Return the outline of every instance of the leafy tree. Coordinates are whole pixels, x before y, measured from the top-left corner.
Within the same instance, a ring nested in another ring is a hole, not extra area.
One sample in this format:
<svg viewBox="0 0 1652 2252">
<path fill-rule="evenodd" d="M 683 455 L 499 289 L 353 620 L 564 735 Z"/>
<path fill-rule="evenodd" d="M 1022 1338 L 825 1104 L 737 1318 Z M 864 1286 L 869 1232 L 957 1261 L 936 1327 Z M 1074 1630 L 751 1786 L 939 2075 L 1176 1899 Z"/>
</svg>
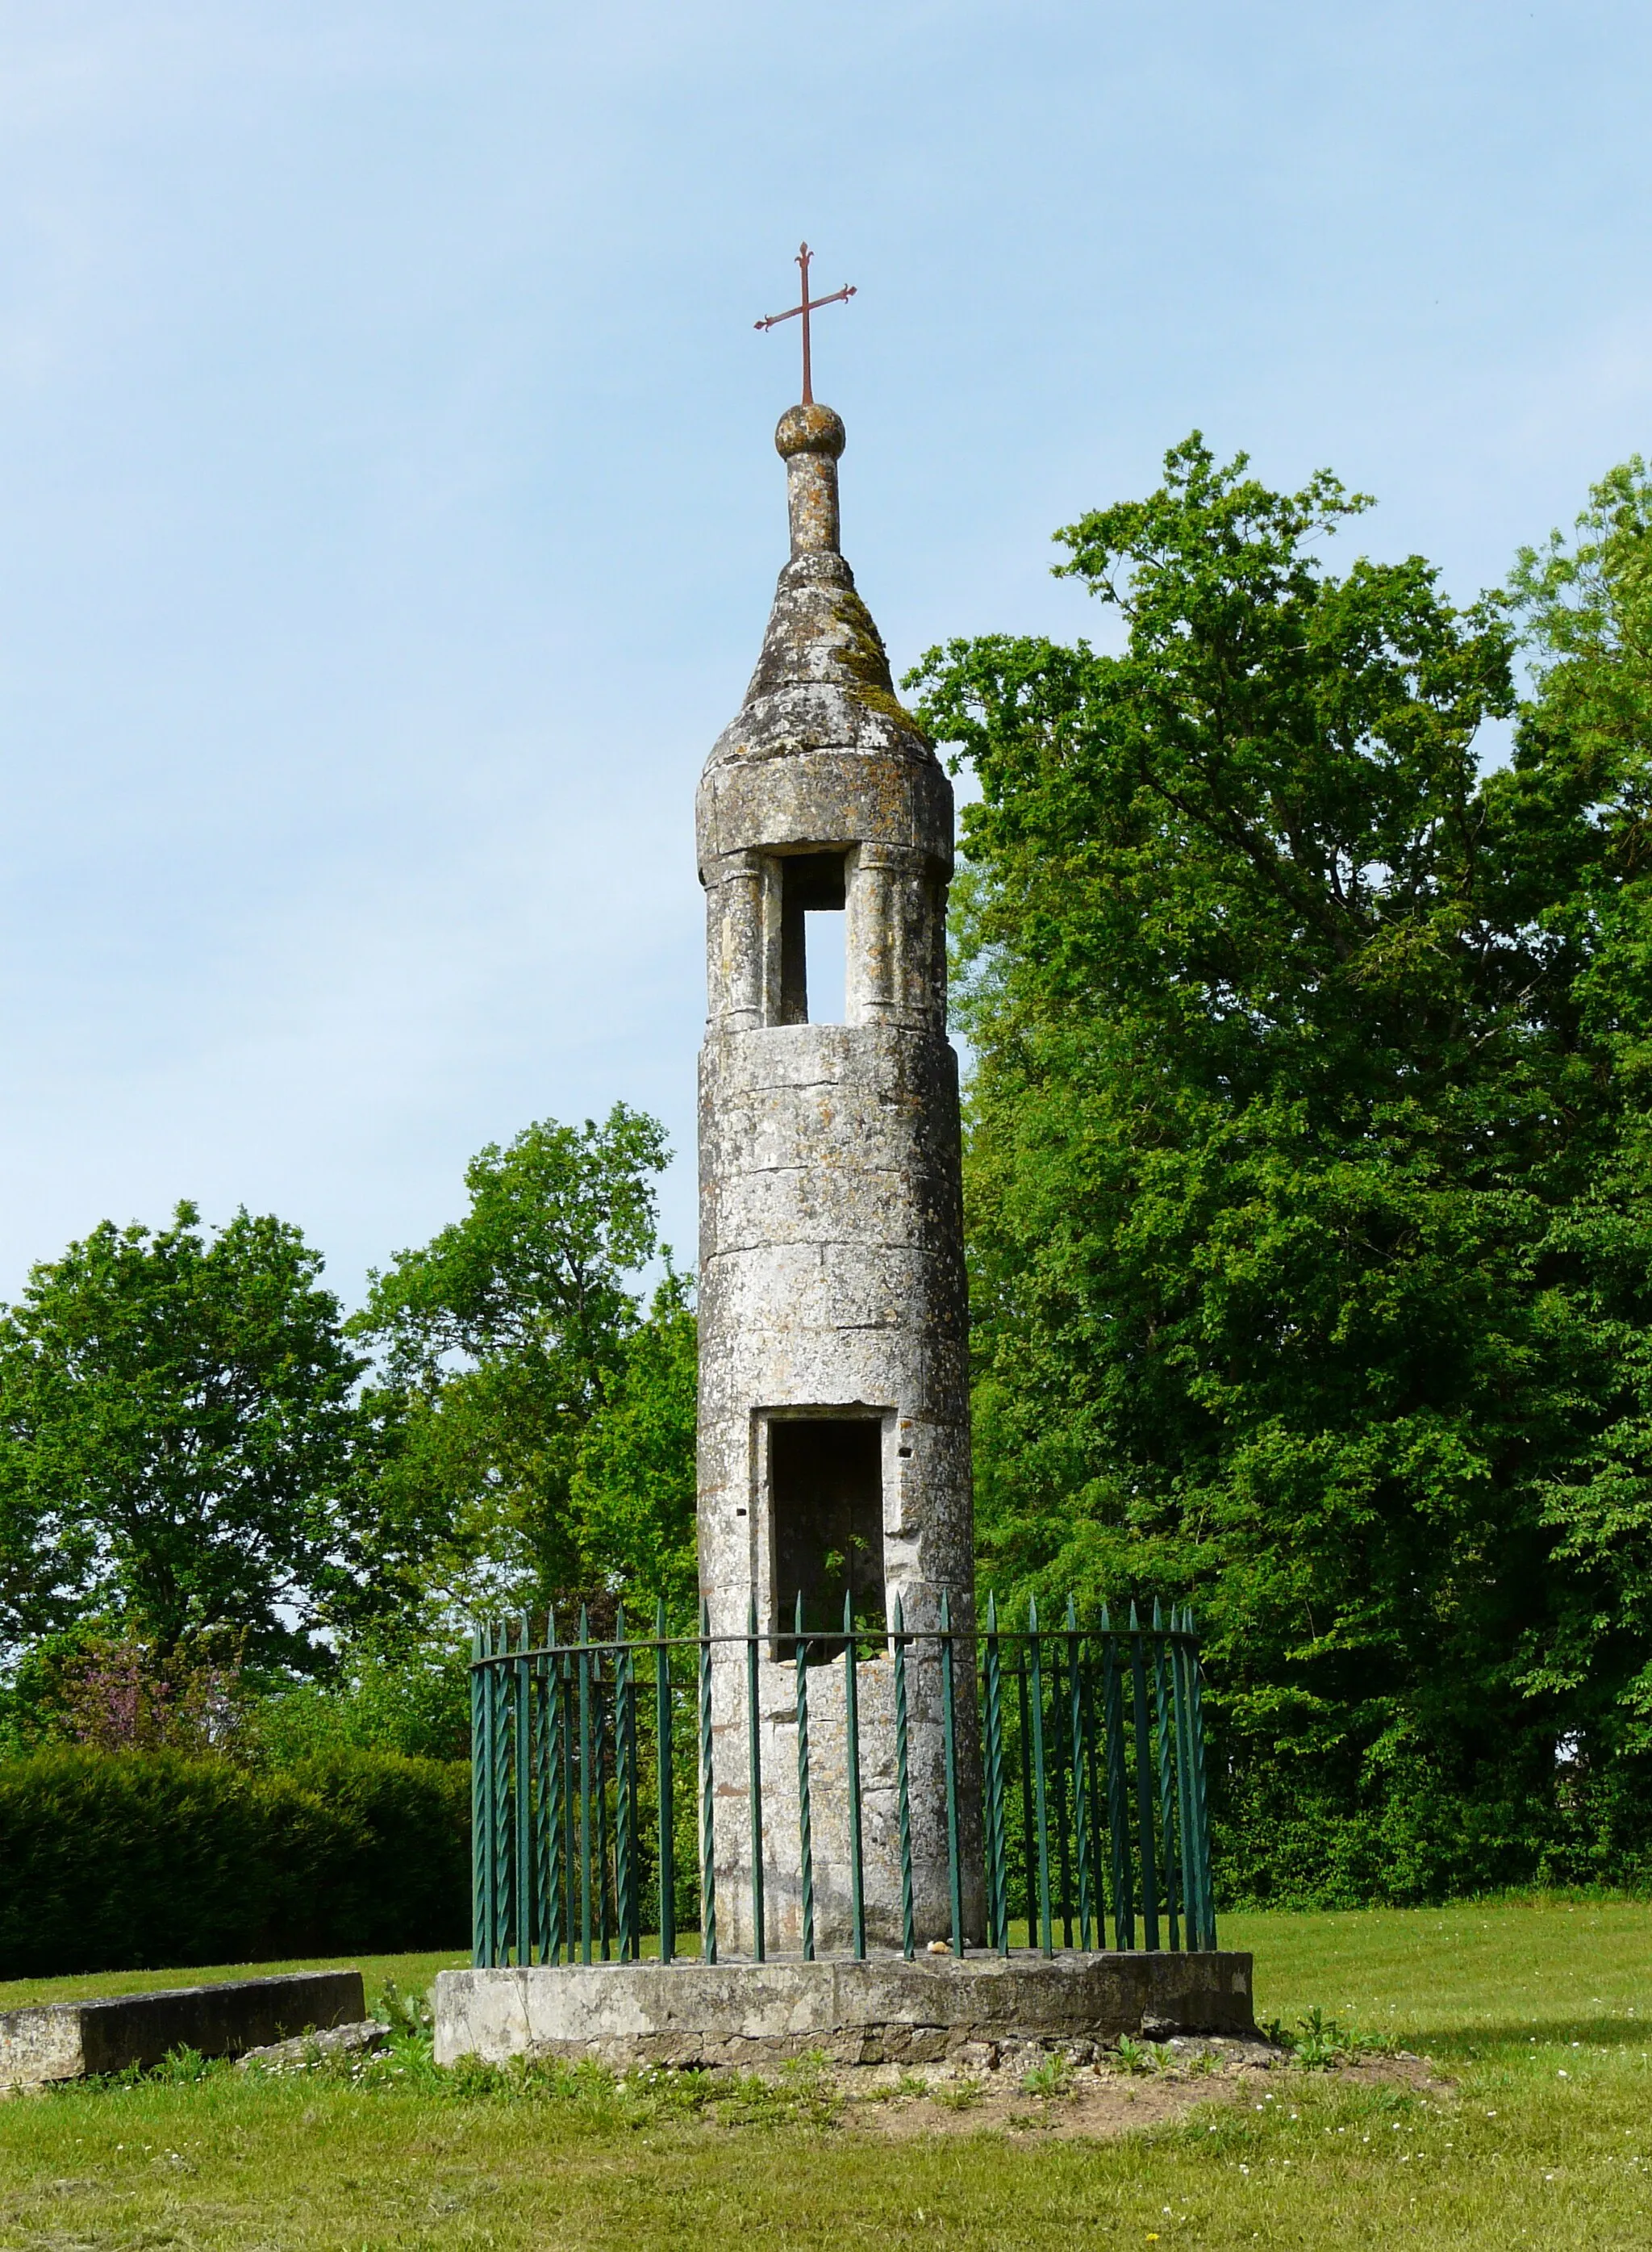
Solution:
<svg viewBox="0 0 1652 2252">
<path fill-rule="evenodd" d="M 670 1274 L 655 1294 L 648 1317 L 627 1338 L 622 1368 L 581 1440 L 570 1498 L 584 1553 L 634 1608 L 661 1596 L 679 1622 L 691 1609 L 696 1587 L 696 1457 L 698 1387 L 698 1327 L 683 1278 Z"/>
<path fill-rule="evenodd" d="M 184 1637 L 164 1654 L 128 1630 L 115 1636 L 90 1623 L 39 1637 L 21 1653 L 0 1693 L 0 1760 L 49 1747 L 76 1744 L 108 1751 L 172 1749 L 195 1756 L 238 1756 L 246 1749 L 246 1718 L 253 1690 L 239 1660 L 239 1637 L 221 1634 Z"/>
<path fill-rule="evenodd" d="M 166 1230 L 101 1224 L 56 1261 L 34 1267 L 20 1303 L 0 1313 L 0 1556 L 5 1559 L 0 1637 L 13 1645 L 48 1630 L 95 1618 L 151 1645 L 162 1671 L 184 1644 L 223 1633 L 249 1658 L 309 1667 L 323 1660 L 315 1630 L 372 1599 L 362 1582 L 364 1504 L 355 1387 L 364 1365 L 344 1344 L 337 1301 L 318 1282 L 323 1261 L 293 1227 L 240 1212 L 213 1236 L 202 1231 L 195 1206 L 182 1203 Z"/>
<path fill-rule="evenodd" d="M 918 673 L 928 722 L 975 770 L 958 929 L 961 1017 L 975 1046 L 966 1159 L 976 1358 L 977 1510 L 986 1576 L 1013 1593 L 1189 1594 L 1202 1609 L 1218 1701 L 1230 1870 L 1253 1893 L 1395 1897 L 1527 1875 L 1555 1854 L 1623 1856 L 1635 1821 L 1600 1808 L 1571 1754 L 1645 1661 L 1646 1634 L 1621 1601 L 1603 1623 L 1600 1553 L 1626 1491 L 1610 1434 L 1622 1433 L 1636 1498 L 1648 1427 L 1632 1331 L 1645 1293 L 1644 1143 L 1622 1133 L 1621 1073 L 1645 1026 L 1639 750 L 1587 751 L 1565 695 L 1625 743 L 1620 684 L 1552 670 L 1509 771 L 1481 776 L 1476 732 L 1513 708 L 1510 624 L 1496 601 L 1454 609 L 1422 558 L 1329 572 L 1318 549 L 1364 503 L 1324 472 L 1286 496 L 1215 460 L 1197 434 L 1170 453 L 1159 491 L 1086 516 L 1059 535 L 1072 574 L 1121 619 L 1119 652 L 994 636 L 930 652 Z M 1558 554 L 1529 565 L 1523 598 L 1539 630 L 1576 580 Z"/>
<path fill-rule="evenodd" d="M 1628 1790 L 1621 1762 L 1633 1756 L 1635 1778 L 1652 1742 L 1652 863 L 1648 849 L 1652 800 L 1652 476 L 1637 455 L 1595 486 L 1570 543 L 1556 532 L 1543 550 L 1523 550 L 1510 587 L 1531 654 L 1536 692 L 1522 711 L 1512 769 L 1490 785 L 1525 847 L 1517 873 L 1524 908 L 1573 970 L 1578 1048 L 1591 1071 L 1586 1186 L 1555 1222 L 1551 1253 L 1578 1280 L 1595 1349 L 1586 1442 L 1553 1465 L 1542 1488 L 1544 1523 L 1558 1536 L 1555 1553 L 1579 1585 L 1532 1679 L 1562 1698 L 1575 1719 L 1570 1742 L 1574 1769 L 1612 1799 Z"/>
<path fill-rule="evenodd" d="M 663 1558 L 680 1536 L 694 1490 L 692 1421 L 682 1414 L 684 1351 L 691 1356 L 692 1321 L 681 1281 L 670 1276 L 647 1321 L 631 1279 L 660 1252 L 653 1181 L 669 1159 L 663 1129 L 621 1103 L 602 1124 L 533 1123 L 505 1147 L 487 1146 L 468 1167 L 469 1213 L 375 1276 L 354 1332 L 378 1343 L 383 1357 L 381 1393 L 399 1420 L 401 1449 L 386 1471 L 408 1517 L 442 1526 L 447 1576 L 455 1595 L 603 1602 L 635 1571 L 642 1570 L 649 1589 L 676 1585 Z M 657 1525 L 643 1522 L 655 1503 L 666 1513 Z"/>
<path fill-rule="evenodd" d="M 246 1713 L 237 1748 L 247 1761 L 269 1769 L 363 1751 L 438 1760 L 468 1760 L 470 1749 L 470 1644 L 428 1606 L 351 1637 L 329 1679 L 284 1684 L 266 1694 Z"/>
</svg>

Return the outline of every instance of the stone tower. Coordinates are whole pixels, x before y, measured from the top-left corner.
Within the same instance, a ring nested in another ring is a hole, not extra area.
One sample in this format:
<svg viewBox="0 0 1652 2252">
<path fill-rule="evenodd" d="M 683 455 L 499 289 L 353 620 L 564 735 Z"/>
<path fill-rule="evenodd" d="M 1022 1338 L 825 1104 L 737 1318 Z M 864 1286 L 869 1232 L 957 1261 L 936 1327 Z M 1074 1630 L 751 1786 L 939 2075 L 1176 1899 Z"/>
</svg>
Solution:
<svg viewBox="0 0 1652 2252">
<path fill-rule="evenodd" d="M 807 1628 L 841 1630 L 809 1638 L 816 1945 L 841 1949 L 850 1931 L 841 1620 L 846 1590 L 861 1623 L 889 1621 L 899 1595 L 908 1630 L 934 1630 L 944 1590 L 955 1626 L 972 1628 L 972 1528 L 956 1059 L 946 1036 L 945 906 L 953 859 L 953 792 L 932 747 L 895 697 L 885 649 L 839 549 L 837 470 L 844 426 L 833 410 L 810 402 L 783 415 L 774 441 L 787 466 L 791 546 L 745 703 L 707 759 L 696 805 L 698 866 L 708 909 L 708 1016 L 700 1072 L 699 1555 L 713 1633 L 744 1634 L 753 1598 L 762 1638 L 760 1678 L 766 1939 L 771 1953 L 796 1950 L 800 1931 L 794 1617 L 801 1591 Z M 717 1917 L 725 1951 L 749 1951 L 753 1938 L 746 1653 L 723 1644 L 714 1665 Z M 859 1674 L 866 1926 L 874 1944 L 899 1943 L 900 1926 L 892 1682 L 887 1645 L 866 1642 Z M 919 1944 L 951 1928 L 936 1647 L 919 1644 L 907 1661 L 913 1879 Z M 968 1644 L 959 1663 L 963 1866 L 979 1873 L 979 1761 Z M 812 1018 L 807 970 L 818 933 L 843 949 L 843 1022 Z M 979 1873 L 965 1876 L 965 1931 L 980 1936 Z"/>
</svg>

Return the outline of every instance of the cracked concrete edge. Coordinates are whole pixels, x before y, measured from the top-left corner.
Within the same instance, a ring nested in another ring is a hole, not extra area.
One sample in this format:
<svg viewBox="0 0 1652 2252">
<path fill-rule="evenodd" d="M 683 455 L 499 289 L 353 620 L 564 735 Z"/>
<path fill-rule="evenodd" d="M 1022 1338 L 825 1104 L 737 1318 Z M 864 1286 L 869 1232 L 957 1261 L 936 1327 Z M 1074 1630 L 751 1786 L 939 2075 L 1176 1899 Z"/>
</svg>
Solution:
<svg viewBox="0 0 1652 2252">
<path fill-rule="evenodd" d="M 495 2063 L 514 2057 L 591 2057 L 610 2064 L 754 2064 L 823 2050 L 834 2061 L 935 2061 L 985 2040 L 1115 2040 L 1121 2034 L 1253 2033 L 1252 1959 L 1246 1953 L 1196 1954 L 1118 1953 L 906 1963 L 899 1957 L 863 1962 L 568 1965 L 441 1972 L 435 1985 L 435 2056 L 441 2064 L 473 2055 Z"/>
</svg>

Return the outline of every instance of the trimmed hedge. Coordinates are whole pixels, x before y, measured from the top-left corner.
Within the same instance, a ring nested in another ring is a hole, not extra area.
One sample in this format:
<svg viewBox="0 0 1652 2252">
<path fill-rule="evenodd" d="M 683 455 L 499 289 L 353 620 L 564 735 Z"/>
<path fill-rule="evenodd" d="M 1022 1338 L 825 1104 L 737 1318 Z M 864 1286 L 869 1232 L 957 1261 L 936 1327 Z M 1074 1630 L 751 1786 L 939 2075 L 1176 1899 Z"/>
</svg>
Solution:
<svg viewBox="0 0 1652 2252">
<path fill-rule="evenodd" d="M 265 1775 L 173 1754 L 61 1749 L 0 1764 L 0 1978 L 466 1945 L 469 1929 L 469 1785 L 468 1764 L 344 1750 Z"/>
</svg>

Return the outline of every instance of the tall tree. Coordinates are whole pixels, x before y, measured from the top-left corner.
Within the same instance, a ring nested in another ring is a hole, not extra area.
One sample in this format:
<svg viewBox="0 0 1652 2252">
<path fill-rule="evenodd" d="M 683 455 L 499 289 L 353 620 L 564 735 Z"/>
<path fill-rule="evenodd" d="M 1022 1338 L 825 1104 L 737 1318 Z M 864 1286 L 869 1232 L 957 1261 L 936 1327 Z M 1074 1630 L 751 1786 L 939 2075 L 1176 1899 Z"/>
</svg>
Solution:
<svg viewBox="0 0 1652 2252">
<path fill-rule="evenodd" d="M 368 1601 L 356 1383 L 364 1365 L 344 1344 L 337 1300 L 319 1284 L 322 1260 L 293 1227 L 242 1211 L 214 1235 L 203 1231 L 196 1207 L 183 1202 L 166 1230 L 101 1224 L 56 1261 L 34 1267 L 20 1303 L 0 1313 L 0 1555 L 5 1559 L 0 1633 L 11 1644 L 92 1616 L 149 1640 L 165 1660 L 184 1639 L 226 1631 L 247 1655 L 309 1667 L 323 1657 L 313 1634 Z"/>
<path fill-rule="evenodd" d="M 1523 848 L 1516 870 L 1516 908 L 1572 966 L 1578 1050 L 1589 1072 L 1587 1110 L 1570 1122 L 1589 1153 L 1585 1189 L 1557 1218 L 1550 1246 L 1554 1269 L 1575 1279 L 1595 1344 L 1586 1442 L 1553 1464 L 1544 1489 L 1544 1517 L 1573 1592 L 1532 1676 L 1573 1715 L 1570 1762 L 1608 1831 L 1634 1816 L 1652 1755 L 1652 474 L 1636 455 L 1596 485 L 1570 539 L 1555 532 L 1544 548 L 1523 550 L 1510 587 L 1531 657 L 1536 692 L 1522 709 L 1512 768 L 1487 785 Z"/>
<path fill-rule="evenodd" d="M 570 1498 L 588 1575 L 600 1578 L 632 1607 L 632 1615 L 662 1595 L 679 1623 L 691 1616 L 696 1587 L 696 1452 L 698 1387 L 698 1328 L 684 1278 L 669 1273 L 654 1295 L 648 1315 L 627 1338 L 621 1371 L 582 1436 Z"/>
<path fill-rule="evenodd" d="M 682 1337 L 693 1331 L 682 1283 L 672 1280 L 646 1319 L 635 1280 L 659 1252 L 654 1180 L 669 1159 L 663 1129 L 620 1103 L 601 1124 L 533 1123 L 504 1148 L 489 1144 L 467 1167 L 469 1212 L 372 1280 L 367 1303 L 351 1327 L 382 1352 L 380 1400 L 392 1402 L 401 1425 L 402 1449 L 388 1475 L 410 1517 L 443 1524 L 448 1571 L 456 1591 L 602 1602 L 629 1578 L 649 1539 L 636 1524 L 646 1490 L 681 1529 L 683 1493 L 693 1496 L 692 1429 L 683 1432 L 680 1396 L 649 1423 L 649 1375 L 681 1394 Z M 623 1506 L 614 1476 L 637 1445 L 654 1451 Z M 601 1454 L 577 1495 L 582 1450 L 590 1442 Z"/>
<path fill-rule="evenodd" d="M 931 652 L 920 671 L 928 725 L 974 768 L 982 796 L 968 813 L 959 928 L 961 1013 L 975 1046 L 967 1167 L 977 1361 L 978 1508 L 986 1574 L 1004 1589 L 1193 1595 L 1209 1630 L 1234 1872 L 1246 1887 L 1346 1898 L 1524 1877 L 1559 1846 L 1582 1709 L 1562 1660 L 1593 1598 L 1553 1524 L 1625 1372 L 1577 1242 L 1603 1166 L 1622 1158 L 1611 1063 L 1589 1018 L 1599 886 L 1623 887 L 1602 855 L 1601 820 L 1534 721 L 1514 774 L 1481 778 L 1478 729 L 1513 708 L 1510 627 L 1496 602 L 1454 610 L 1422 558 L 1329 571 L 1321 547 L 1364 503 L 1325 472 L 1287 496 L 1217 462 L 1197 434 L 1170 453 L 1156 493 L 1088 515 L 1060 534 L 1072 574 L 1121 617 L 1119 652 L 995 636 Z M 1644 1248 L 1618 1237 L 1620 1265 L 1642 1287 Z"/>
</svg>

